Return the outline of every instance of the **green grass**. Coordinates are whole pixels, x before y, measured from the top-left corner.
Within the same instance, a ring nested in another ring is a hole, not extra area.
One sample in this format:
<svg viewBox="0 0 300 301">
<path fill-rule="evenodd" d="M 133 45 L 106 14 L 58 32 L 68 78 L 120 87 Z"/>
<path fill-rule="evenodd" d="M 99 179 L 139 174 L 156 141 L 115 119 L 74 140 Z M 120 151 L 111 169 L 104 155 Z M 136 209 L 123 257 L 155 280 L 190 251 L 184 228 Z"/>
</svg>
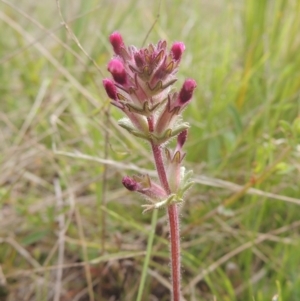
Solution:
<svg viewBox="0 0 300 301">
<path fill-rule="evenodd" d="M 1 1 L 0 5 L 0 227 L 0 300 L 55 300 L 55 291 L 61 291 L 61 300 L 136 300 L 151 228 L 151 214 L 141 215 L 142 199 L 127 192 L 121 184 L 122 175 L 138 173 L 130 164 L 148 169 L 154 169 L 149 147 L 143 142 L 135 139 L 118 127 L 116 121 L 122 115 L 110 105 L 100 81 L 107 76 L 106 65 L 112 54 L 107 36 L 115 30 L 120 30 L 127 44 L 141 45 L 147 36 L 146 44 L 165 38 L 169 44 L 176 40 L 187 44 L 178 78 L 177 89 L 186 77 L 194 78 L 198 84 L 194 100 L 183 116 L 191 123 L 185 166 L 193 168 L 197 184 L 190 190 L 181 212 L 183 289 L 186 300 L 250 301 L 269 301 L 279 292 L 278 300 L 298 301 L 300 296 L 299 215 L 300 194 L 299 177 L 300 34 L 300 0 L 190 1 L 119 1 L 61 1 L 62 13 L 79 42 L 94 62 L 81 51 L 61 22 L 55 1 Z M 169 257 L 167 225 L 164 211 L 160 209 L 149 265 L 142 300 L 169 300 Z M 64 241 L 57 239 L 60 231 Z"/>
</svg>

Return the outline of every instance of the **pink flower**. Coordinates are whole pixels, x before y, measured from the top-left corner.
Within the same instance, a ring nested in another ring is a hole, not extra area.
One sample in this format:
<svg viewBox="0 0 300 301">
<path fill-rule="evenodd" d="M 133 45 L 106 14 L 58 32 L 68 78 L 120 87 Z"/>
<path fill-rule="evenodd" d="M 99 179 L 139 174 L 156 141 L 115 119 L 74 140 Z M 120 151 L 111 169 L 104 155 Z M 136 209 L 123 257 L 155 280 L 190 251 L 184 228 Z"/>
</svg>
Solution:
<svg viewBox="0 0 300 301">
<path fill-rule="evenodd" d="M 115 84 L 109 79 L 104 79 L 103 82 L 104 87 L 109 98 L 113 99 L 111 100 L 116 100 L 117 98 L 117 90 Z"/>
<path fill-rule="evenodd" d="M 116 83 L 122 85 L 126 84 L 127 80 L 127 76 L 123 63 L 118 59 L 113 59 L 109 62 L 108 66 L 108 70 L 112 75 Z"/>
<path fill-rule="evenodd" d="M 197 86 L 195 80 L 191 79 L 187 79 L 184 83 L 179 93 L 178 100 L 178 105 L 180 106 L 184 106 L 191 100 L 194 91 Z"/>
<path fill-rule="evenodd" d="M 159 200 L 166 197 L 166 194 L 163 188 L 155 182 L 151 181 L 148 175 L 143 176 L 143 175 L 139 176 L 132 176 L 134 177 L 125 176 L 122 181 L 123 185 L 130 191 L 135 191 L 140 193 L 144 195 L 152 201 Z"/>
<path fill-rule="evenodd" d="M 173 57 L 174 60 L 179 61 L 180 61 L 183 53 L 185 49 L 185 45 L 181 42 L 176 42 L 172 45 L 171 49 L 171 53 Z"/>
<path fill-rule="evenodd" d="M 167 47 L 167 41 L 161 40 L 156 45 L 152 44 L 140 49 L 133 46 L 126 47 L 121 36 L 118 32 L 114 32 L 109 38 L 115 53 L 113 58 L 108 65 L 108 70 L 111 74 L 113 79 L 104 79 L 103 84 L 111 103 L 122 111 L 127 116 L 119 121 L 119 125 L 133 135 L 146 140 L 150 143 L 160 185 L 152 181 L 148 175 L 132 176 L 125 176 L 121 182 L 128 190 L 140 193 L 146 197 L 151 204 L 142 205 L 144 212 L 166 207 L 169 216 L 171 251 L 172 283 L 173 287 L 173 300 L 181 300 L 180 283 L 180 241 L 178 212 L 177 205 L 182 203 L 184 194 L 192 184 L 191 178 L 192 172 L 186 172 L 182 164 L 185 154 L 182 150 L 187 138 L 188 123 L 182 121 L 181 114 L 186 107 L 191 101 L 197 83 L 192 79 L 185 80 L 179 93 L 170 91 L 173 84 L 177 81 L 176 74 L 186 46 L 181 42 L 174 42 L 169 51 Z M 177 144 L 175 150 L 166 149 L 167 142 L 174 137 L 177 137 Z"/>
<path fill-rule="evenodd" d="M 170 88 L 176 81 L 175 75 L 177 72 L 179 63 L 185 48 L 183 42 L 175 42 L 168 53 L 167 49 L 167 45 L 166 41 L 160 41 L 155 45 L 151 44 L 147 47 L 139 49 L 132 46 L 126 47 L 121 36 L 118 32 L 114 32 L 110 37 L 110 41 L 113 47 L 116 56 L 108 63 L 108 69 L 112 76 L 118 89 L 118 93 L 122 95 L 119 99 L 125 98 L 127 107 L 133 111 L 138 112 L 147 116 L 150 115 L 148 111 L 158 110 L 161 103 L 165 101 L 168 95 Z"/>
<path fill-rule="evenodd" d="M 162 145 L 173 137 L 177 137 L 177 145 L 174 151 L 165 149 L 167 172 L 171 185 L 175 190 L 179 188 L 180 174 L 180 166 L 185 154 L 181 149 L 186 140 L 188 124 L 179 118 L 185 108 L 191 102 L 197 83 L 192 79 L 186 79 L 179 92 L 170 92 L 170 88 L 176 81 L 176 74 L 186 46 L 181 42 L 173 43 L 170 50 L 167 49 L 167 42 L 163 40 L 159 41 L 156 45 L 152 44 L 140 49 L 133 46 L 126 46 L 120 33 L 114 32 L 109 39 L 115 54 L 108 64 L 108 70 L 111 74 L 113 79 L 104 79 L 103 84 L 107 94 L 113 105 L 122 110 L 126 117 L 119 121 L 119 125 L 137 137 L 142 138 L 158 146 Z M 149 177 L 136 177 L 125 177 L 122 182 L 127 189 L 141 193 L 150 198 L 158 198 L 162 195 L 164 190 L 157 184 L 150 181 Z"/>
<path fill-rule="evenodd" d="M 179 93 L 175 93 L 168 96 L 167 104 L 163 111 L 159 115 L 155 128 L 155 132 L 160 136 L 168 130 L 172 129 L 178 117 L 187 105 L 192 99 L 193 93 L 196 87 L 196 82 L 192 79 L 187 79 L 184 83 Z"/>
<path fill-rule="evenodd" d="M 166 159 L 167 173 L 170 186 L 173 191 L 177 191 L 180 185 L 181 179 L 181 170 L 180 172 L 181 163 L 183 160 L 186 154 L 182 150 L 182 148 L 187 138 L 187 130 L 184 130 L 178 135 L 177 140 L 177 145 L 174 151 L 173 152 L 170 150 L 166 148 L 165 151 Z"/>
<path fill-rule="evenodd" d="M 112 44 L 114 51 L 116 55 L 120 55 L 123 47 L 123 50 L 125 47 L 122 36 L 117 32 L 115 32 L 111 34 L 109 38 L 111 44 Z"/>
</svg>

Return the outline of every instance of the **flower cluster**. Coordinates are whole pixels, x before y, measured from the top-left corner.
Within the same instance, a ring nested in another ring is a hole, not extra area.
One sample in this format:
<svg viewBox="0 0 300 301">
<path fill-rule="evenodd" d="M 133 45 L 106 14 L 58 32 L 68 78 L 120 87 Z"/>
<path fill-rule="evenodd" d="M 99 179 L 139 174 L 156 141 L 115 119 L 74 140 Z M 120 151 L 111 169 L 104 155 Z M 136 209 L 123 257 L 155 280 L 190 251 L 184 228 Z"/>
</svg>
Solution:
<svg viewBox="0 0 300 301">
<path fill-rule="evenodd" d="M 113 79 L 104 79 L 103 84 L 112 104 L 124 112 L 125 116 L 118 124 L 134 135 L 150 142 L 152 146 L 163 147 L 172 137 L 177 137 L 177 146 L 174 152 L 165 148 L 166 169 L 171 193 L 178 195 L 178 191 L 184 190 L 181 185 L 182 175 L 180 164 L 185 154 L 181 150 L 186 138 L 189 124 L 181 120 L 181 113 L 191 101 L 197 83 L 192 79 L 185 80 L 180 91 L 176 92 L 171 91 L 171 87 L 177 81 L 175 77 L 185 48 L 184 44 L 176 41 L 168 52 L 166 41 L 159 41 L 157 45 L 150 44 L 148 47 L 139 49 L 133 46 L 126 47 L 120 34 L 116 32 L 110 35 L 110 41 L 115 54 L 108 65 L 108 70 L 111 74 Z M 168 196 L 165 190 L 157 184 L 152 182 L 147 175 L 143 177 L 124 177 L 123 182 L 124 186 L 130 190 L 139 192 L 147 196 L 153 203 Z"/>
</svg>

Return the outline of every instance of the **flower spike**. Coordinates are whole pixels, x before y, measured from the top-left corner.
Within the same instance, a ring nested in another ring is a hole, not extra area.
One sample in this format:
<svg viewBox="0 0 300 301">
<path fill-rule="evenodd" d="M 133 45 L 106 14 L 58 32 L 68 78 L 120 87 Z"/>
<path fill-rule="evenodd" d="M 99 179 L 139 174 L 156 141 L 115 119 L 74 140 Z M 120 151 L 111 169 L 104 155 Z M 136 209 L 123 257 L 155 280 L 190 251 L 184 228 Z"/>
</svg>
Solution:
<svg viewBox="0 0 300 301">
<path fill-rule="evenodd" d="M 163 40 L 139 49 L 133 46 L 126 46 L 120 33 L 115 32 L 110 35 L 109 39 L 114 51 L 114 56 L 108 64 L 108 69 L 113 79 L 104 79 L 103 84 L 107 94 L 113 105 L 123 112 L 127 116 L 118 121 L 119 125 L 133 135 L 150 143 L 157 173 L 160 183 L 156 183 L 147 175 L 125 176 L 122 181 L 124 187 L 131 191 L 139 193 L 146 197 L 148 203 L 142 206 L 145 212 L 156 209 L 166 207 L 169 217 L 171 253 L 172 281 L 172 301 L 177 301 L 181 300 L 180 281 L 180 245 L 178 205 L 182 203 L 186 192 L 192 184 L 191 177 L 192 172 L 185 172 L 182 162 L 185 156 L 183 149 L 187 136 L 188 123 L 182 121 L 182 112 L 191 101 L 197 83 L 192 79 L 185 80 L 179 92 L 170 91 L 177 80 L 176 75 L 186 46 L 181 42 L 174 42 L 168 51 L 167 42 Z M 174 150 L 166 148 L 167 143 L 176 136 L 177 144 Z"/>
</svg>

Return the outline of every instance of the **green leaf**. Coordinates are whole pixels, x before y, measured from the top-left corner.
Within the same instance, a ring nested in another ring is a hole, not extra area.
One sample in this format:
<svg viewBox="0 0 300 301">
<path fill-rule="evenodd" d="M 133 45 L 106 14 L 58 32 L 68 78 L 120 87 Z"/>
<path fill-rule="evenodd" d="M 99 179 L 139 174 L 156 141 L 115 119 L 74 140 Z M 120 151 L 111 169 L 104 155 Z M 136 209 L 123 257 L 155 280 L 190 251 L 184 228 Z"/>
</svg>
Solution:
<svg viewBox="0 0 300 301">
<path fill-rule="evenodd" d="M 39 241 L 49 234 L 50 233 L 49 230 L 43 230 L 39 231 L 33 232 L 28 235 L 22 239 L 22 244 L 23 246 L 27 246 L 35 243 Z"/>
</svg>

